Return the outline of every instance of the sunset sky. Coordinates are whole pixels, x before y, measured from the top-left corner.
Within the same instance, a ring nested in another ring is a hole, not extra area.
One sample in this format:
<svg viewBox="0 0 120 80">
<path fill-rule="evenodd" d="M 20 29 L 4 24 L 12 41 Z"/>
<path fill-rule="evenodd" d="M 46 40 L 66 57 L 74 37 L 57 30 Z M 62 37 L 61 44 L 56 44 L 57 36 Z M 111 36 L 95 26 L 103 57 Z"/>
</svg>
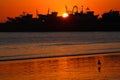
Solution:
<svg viewBox="0 0 120 80">
<path fill-rule="evenodd" d="M 20 13 L 21 15 L 23 11 L 29 13 L 33 14 L 35 18 L 36 14 L 36 9 L 40 12 L 38 13 L 47 14 L 47 11 L 49 7 L 51 12 L 54 11 L 58 11 L 60 16 L 61 15 L 65 12 L 65 5 L 67 6 L 69 10 L 72 10 L 73 6 L 76 5 L 79 7 L 79 11 L 81 10 L 81 6 L 83 5 L 84 11 L 85 13 L 86 8 L 89 7 L 91 11 L 92 10 L 95 11 L 95 14 L 103 14 L 101 13 L 111 10 L 109 9 L 118 10 L 120 11 L 120 0 L 1 0 L 0 3 L 0 22 L 2 22 L 6 20 L 6 17 L 15 17 L 20 15 Z"/>
</svg>

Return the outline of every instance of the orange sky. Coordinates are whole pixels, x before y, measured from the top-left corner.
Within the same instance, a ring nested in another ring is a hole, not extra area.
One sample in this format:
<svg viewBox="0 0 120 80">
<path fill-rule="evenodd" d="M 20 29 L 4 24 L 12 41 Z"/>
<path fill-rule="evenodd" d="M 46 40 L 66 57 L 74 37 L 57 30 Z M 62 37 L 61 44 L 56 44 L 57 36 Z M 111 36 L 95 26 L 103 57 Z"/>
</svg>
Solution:
<svg viewBox="0 0 120 80">
<path fill-rule="evenodd" d="M 89 9 L 95 11 L 95 14 L 100 14 L 104 12 L 111 10 L 109 9 L 119 10 L 120 12 L 120 0 L 1 0 L 0 3 L 0 22 L 1 22 L 5 21 L 7 16 L 11 17 L 15 17 L 20 15 L 23 11 L 29 13 L 34 14 L 35 17 L 36 15 L 35 16 L 36 12 L 36 9 L 40 12 L 38 13 L 47 14 L 47 11 L 49 7 L 51 11 L 57 11 L 59 12 L 59 16 L 60 15 L 65 12 L 65 5 L 67 5 L 68 9 L 71 10 L 73 9 L 71 8 L 75 5 L 77 5 L 79 8 L 79 12 L 81 9 L 81 5 L 85 6 L 84 7 L 84 12 L 86 8 L 87 7 L 91 8 Z"/>
</svg>

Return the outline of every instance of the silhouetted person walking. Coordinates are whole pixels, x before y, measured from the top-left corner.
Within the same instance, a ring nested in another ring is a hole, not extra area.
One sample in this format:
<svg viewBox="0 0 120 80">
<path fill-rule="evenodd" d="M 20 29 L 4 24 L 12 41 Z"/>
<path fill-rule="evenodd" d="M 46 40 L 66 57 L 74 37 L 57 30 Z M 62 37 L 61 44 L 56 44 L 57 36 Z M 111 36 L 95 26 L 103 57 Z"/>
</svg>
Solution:
<svg viewBox="0 0 120 80">
<path fill-rule="evenodd" d="M 98 60 L 98 70 L 100 73 L 101 69 L 101 62 L 102 61 Z"/>
<path fill-rule="evenodd" d="M 98 65 L 101 65 L 101 61 L 99 59 L 98 61 Z"/>
</svg>

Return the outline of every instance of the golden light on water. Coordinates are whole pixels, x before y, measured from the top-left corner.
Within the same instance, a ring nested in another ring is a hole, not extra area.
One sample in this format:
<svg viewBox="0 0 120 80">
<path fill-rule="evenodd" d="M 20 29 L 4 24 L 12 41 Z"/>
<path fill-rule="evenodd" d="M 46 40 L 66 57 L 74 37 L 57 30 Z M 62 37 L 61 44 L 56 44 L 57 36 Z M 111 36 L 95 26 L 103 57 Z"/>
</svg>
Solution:
<svg viewBox="0 0 120 80">
<path fill-rule="evenodd" d="M 54 58 L 43 59 L 25 60 L 16 61 L 4 62 L 0 62 L 0 74 L 1 80 L 22 80 L 26 79 L 29 80 L 87 80 L 85 79 L 95 80 L 99 79 L 100 80 L 119 80 L 119 72 L 120 72 L 119 68 L 120 64 L 119 66 L 120 55 L 98 55 L 94 56 L 83 56 L 72 57 Z M 99 58 L 101 62 L 101 70 L 99 73 L 98 69 L 98 65 L 97 62 Z M 18 78 L 19 76 L 19 79 Z"/>
</svg>

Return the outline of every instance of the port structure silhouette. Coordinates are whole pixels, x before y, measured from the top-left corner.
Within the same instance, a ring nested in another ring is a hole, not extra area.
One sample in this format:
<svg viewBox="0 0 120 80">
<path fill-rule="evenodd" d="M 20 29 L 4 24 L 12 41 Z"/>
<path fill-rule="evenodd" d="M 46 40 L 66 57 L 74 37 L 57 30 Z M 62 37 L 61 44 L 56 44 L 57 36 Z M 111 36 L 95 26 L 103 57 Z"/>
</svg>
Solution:
<svg viewBox="0 0 120 80">
<path fill-rule="evenodd" d="M 87 8 L 87 12 L 83 12 L 83 7 L 82 5 L 82 9 L 79 13 L 78 8 L 76 5 L 74 5 L 72 11 L 70 11 L 68 10 L 67 6 L 65 6 L 66 12 L 69 16 L 66 18 L 61 17 L 63 16 L 57 16 L 58 12 L 51 12 L 51 14 L 49 9 L 48 8 L 48 13 L 46 15 L 42 14 L 39 14 L 37 10 L 36 9 L 36 14 L 37 14 L 36 18 L 33 18 L 33 14 L 31 14 L 23 12 L 23 14 L 17 17 L 13 18 L 7 17 L 7 21 L 4 23 L 0 23 L 0 31 L 2 32 L 6 31 L 11 32 L 16 31 L 14 32 L 21 31 L 38 31 L 42 32 L 49 31 L 49 32 L 56 31 L 120 31 L 120 15 L 119 11 L 110 10 L 109 12 L 103 13 L 101 18 L 99 18 L 99 15 L 94 15 L 94 11 L 89 10 L 89 8 Z"/>
</svg>

